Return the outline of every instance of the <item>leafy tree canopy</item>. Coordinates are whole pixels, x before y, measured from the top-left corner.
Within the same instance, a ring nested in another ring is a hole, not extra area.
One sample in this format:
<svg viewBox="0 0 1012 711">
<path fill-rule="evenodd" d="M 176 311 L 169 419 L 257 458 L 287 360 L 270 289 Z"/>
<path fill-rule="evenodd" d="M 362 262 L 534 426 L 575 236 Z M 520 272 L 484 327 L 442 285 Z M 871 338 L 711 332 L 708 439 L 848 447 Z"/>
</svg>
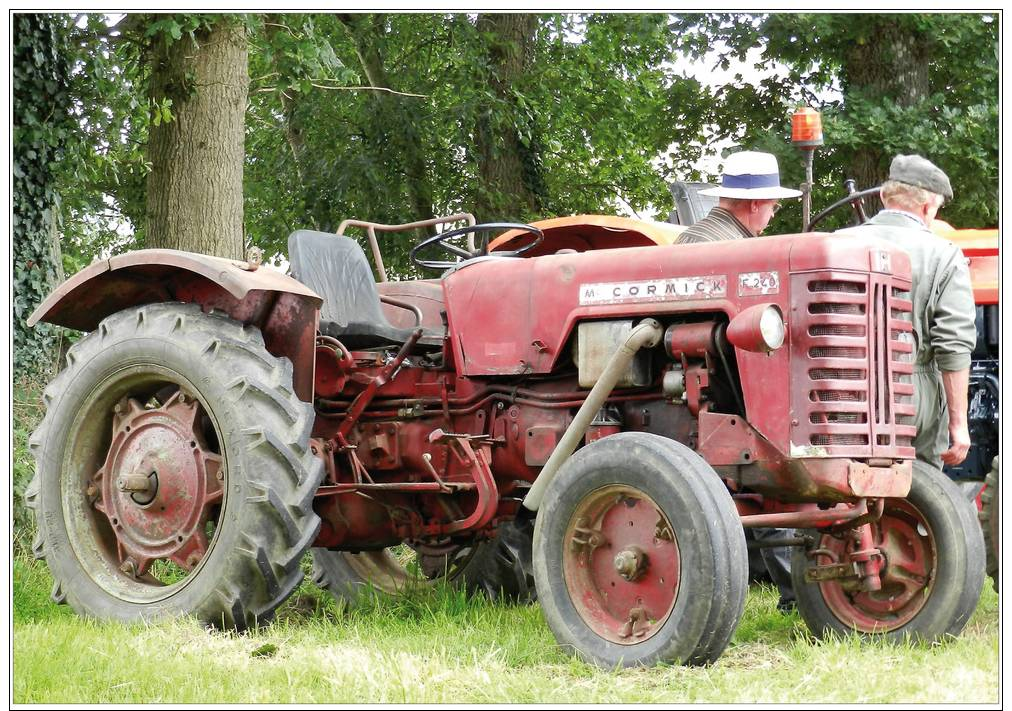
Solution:
<svg viewBox="0 0 1012 711">
<path fill-rule="evenodd" d="M 900 153 L 921 153 L 945 169 L 956 189 L 955 199 L 939 216 L 964 228 L 997 223 L 998 113 L 997 16 L 985 14 L 782 14 L 765 15 L 715 14 L 677 16 L 671 24 L 679 50 L 700 58 L 715 50 L 716 60 L 724 69 L 734 60 L 745 62 L 750 49 L 760 52 L 754 68 L 764 72 L 779 66 L 782 72 L 752 85 L 742 77 L 713 93 L 708 111 L 714 138 L 730 138 L 747 147 L 759 146 L 780 155 L 783 181 L 798 184 L 805 179 L 797 152 L 789 146 L 789 115 L 796 106 L 811 105 L 822 111 L 826 145 L 816 153 L 815 209 L 843 196 L 843 179 L 856 178 L 861 188 L 877 185 L 886 177 L 892 157 Z M 800 227 L 800 210 L 793 206 L 777 218 L 781 229 Z"/>
<path fill-rule="evenodd" d="M 946 169 L 957 189 L 956 199 L 941 216 L 959 226 L 989 225 L 997 220 L 997 17 L 985 14 L 540 14 L 521 38 L 494 36 L 497 27 L 472 14 L 248 15 L 250 98 L 246 116 L 245 235 L 269 255 L 284 255 L 286 234 L 303 226 L 333 231 L 345 217 L 400 223 L 495 203 L 507 206 L 501 214 L 479 215 L 479 219 L 527 219 L 582 212 L 669 212 L 668 180 L 700 178 L 699 160 L 725 141 L 778 154 L 785 184 L 803 181 L 801 156 L 788 144 L 790 112 L 804 103 L 822 110 L 827 144 L 816 153 L 815 211 L 843 195 L 842 179 L 854 176 L 863 187 L 883 178 L 893 154 L 919 151 Z M 154 105 L 145 97 L 151 70 L 145 54 L 156 37 L 179 38 L 215 18 L 208 15 L 130 15 L 113 20 L 103 16 L 51 15 L 67 37 L 71 59 L 68 89 L 75 133 L 54 173 L 62 200 L 64 264 L 73 272 L 101 253 L 143 246 L 145 147 L 150 125 L 172 119 L 172 103 Z M 534 201 L 490 194 L 482 164 L 505 151 L 519 152 L 519 183 Z M 687 56 L 726 67 L 746 65 L 730 83 L 715 87 L 675 69 L 675 61 Z M 494 83 L 511 43 L 522 42 L 524 62 L 505 88 Z M 801 209 L 792 204 L 778 218 L 778 230 L 798 229 Z M 403 251 L 391 261 L 399 273 L 409 273 Z M 775 72 L 754 80 L 747 64 Z"/>
</svg>

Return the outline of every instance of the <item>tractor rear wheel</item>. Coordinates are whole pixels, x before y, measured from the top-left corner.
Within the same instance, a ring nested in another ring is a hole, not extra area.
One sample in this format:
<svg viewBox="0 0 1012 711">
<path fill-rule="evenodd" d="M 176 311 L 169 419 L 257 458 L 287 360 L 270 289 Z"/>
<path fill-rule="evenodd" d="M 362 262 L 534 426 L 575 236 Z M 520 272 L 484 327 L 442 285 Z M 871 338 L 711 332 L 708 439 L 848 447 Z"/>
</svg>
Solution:
<svg viewBox="0 0 1012 711">
<path fill-rule="evenodd" d="M 539 598 L 548 624 L 560 645 L 589 662 L 608 668 L 663 663 L 705 664 L 717 659 L 728 643 L 742 615 L 748 584 L 748 557 L 743 530 L 731 496 L 712 468 L 687 446 L 656 435 L 630 432 L 611 435 L 581 448 L 563 466 L 549 486 L 537 518 L 534 539 L 534 573 Z"/>
<path fill-rule="evenodd" d="M 847 532 L 835 534 L 808 532 L 818 542 L 814 551 L 796 548 L 791 568 L 799 612 L 814 635 L 820 638 L 832 633 L 844 635 L 851 632 L 894 640 L 914 639 L 932 641 L 960 633 L 979 601 L 984 575 L 984 546 L 979 526 L 959 489 L 940 470 L 915 460 L 911 489 L 906 499 L 886 499 L 882 517 L 872 524 L 874 542 L 885 557 L 881 573 L 881 590 L 863 591 L 855 577 L 808 583 L 804 573 L 813 566 L 846 563 L 853 543 Z"/>
<path fill-rule="evenodd" d="M 1000 458 L 996 456 L 993 461 L 992 467 L 986 478 L 985 487 L 981 495 L 981 510 L 979 514 L 980 523 L 985 543 L 986 561 L 986 572 L 991 578 L 995 591 L 999 593 L 999 572 L 1000 550 L 999 519 L 1000 514 L 999 483 Z"/>
<path fill-rule="evenodd" d="M 406 544 L 382 550 L 353 553 L 316 548 L 312 549 L 314 581 L 344 603 L 353 605 L 361 594 L 370 589 L 390 595 L 396 595 L 413 588 L 430 586 L 442 581 L 461 586 L 473 594 L 482 594 L 491 599 L 521 604 L 529 603 L 536 597 L 531 568 L 531 524 L 527 521 L 514 520 L 501 524 L 495 538 L 440 550 L 414 549 Z"/>
<path fill-rule="evenodd" d="M 317 535 L 320 524 L 311 504 L 323 474 L 322 464 L 307 447 L 315 412 L 293 394 L 291 363 L 268 353 L 259 331 L 218 314 L 204 314 L 199 306 L 167 303 L 130 308 L 110 316 L 67 353 L 68 365 L 45 391 L 46 416 L 29 441 L 37 462 L 37 473 L 25 497 L 37 520 L 36 556 L 45 559 L 54 579 L 53 600 L 70 604 L 82 616 L 121 621 L 150 621 L 193 615 L 205 623 L 242 630 L 268 618 L 303 578 L 299 559 Z"/>
</svg>

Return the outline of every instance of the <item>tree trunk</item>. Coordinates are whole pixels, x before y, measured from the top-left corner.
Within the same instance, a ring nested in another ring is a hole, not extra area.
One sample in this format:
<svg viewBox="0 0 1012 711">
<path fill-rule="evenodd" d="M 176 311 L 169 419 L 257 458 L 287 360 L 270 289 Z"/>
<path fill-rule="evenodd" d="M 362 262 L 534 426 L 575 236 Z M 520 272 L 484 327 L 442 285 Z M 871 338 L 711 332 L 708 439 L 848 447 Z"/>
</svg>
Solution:
<svg viewBox="0 0 1012 711">
<path fill-rule="evenodd" d="M 869 14 L 870 34 L 863 42 L 854 44 L 845 60 L 842 77 L 845 93 L 876 97 L 891 97 L 896 105 L 903 108 L 914 106 L 929 95 L 928 66 L 930 55 L 928 38 L 915 34 L 911 30 L 899 26 L 895 20 L 887 17 L 875 19 Z M 880 185 L 888 176 L 888 170 L 892 155 L 885 155 L 879 148 L 869 147 L 856 150 L 850 162 L 851 176 L 855 178 L 860 189 Z"/>
<path fill-rule="evenodd" d="M 173 41 L 160 32 L 153 46 L 150 97 L 156 107 L 166 98 L 171 100 L 172 120 L 151 127 L 147 151 L 151 169 L 147 183 L 146 246 L 190 251 L 238 259 L 243 257 L 243 200 L 244 120 L 249 82 L 246 38 L 242 26 L 222 18 L 211 27 Z"/>
<path fill-rule="evenodd" d="M 479 221 L 494 221 L 527 219 L 541 211 L 542 193 L 537 143 L 530 130 L 527 142 L 522 141 L 518 129 L 525 116 L 511 92 L 512 85 L 523 77 L 530 67 L 530 52 L 538 22 L 537 14 L 481 14 L 477 20 L 477 27 L 486 45 L 487 74 L 484 80 L 494 100 L 480 109 L 475 140 L 480 182 L 475 211 Z"/>
</svg>

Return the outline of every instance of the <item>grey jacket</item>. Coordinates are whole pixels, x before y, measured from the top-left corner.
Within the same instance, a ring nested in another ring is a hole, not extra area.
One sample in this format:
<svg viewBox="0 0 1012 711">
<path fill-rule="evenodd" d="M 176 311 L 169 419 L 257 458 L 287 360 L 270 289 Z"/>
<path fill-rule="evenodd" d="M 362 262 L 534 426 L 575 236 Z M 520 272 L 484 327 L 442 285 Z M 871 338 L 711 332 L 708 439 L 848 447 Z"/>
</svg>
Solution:
<svg viewBox="0 0 1012 711">
<path fill-rule="evenodd" d="M 912 273 L 913 324 L 916 341 L 914 362 L 916 368 L 938 368 L 945 371 L 958 371 L 970 367 L 971 353 L 976 341 L 975 310 L 967 261 L 957 246 L 927 229 L 915 218 L 896 211 L 884 210 L 863 225 L 842 230 L 838 234 L 856 234 L 879 237 L 899 246 L 909 255 Z"/>
</svg>

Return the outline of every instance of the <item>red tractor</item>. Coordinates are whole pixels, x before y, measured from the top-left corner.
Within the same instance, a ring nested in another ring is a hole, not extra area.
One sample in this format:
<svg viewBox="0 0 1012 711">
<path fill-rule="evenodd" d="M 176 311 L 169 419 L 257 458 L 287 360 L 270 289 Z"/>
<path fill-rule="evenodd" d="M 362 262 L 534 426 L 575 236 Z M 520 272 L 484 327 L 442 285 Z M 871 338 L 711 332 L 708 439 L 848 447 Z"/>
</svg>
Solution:
<svg viewBox="0 0 1012 711">
<path fill-rule="evenodd" d="M 61 285 L 30 318 L 90 332 L 70 350 L 65 368 L 45 391 L 46 417 L 30 440 L 39 469 L 27 496 L 39 523 L 35 548 L 54 574 L 53 597 L 86 616 L 127 621 L 194 615 L 209 624 L 241 630 L 268 618 L 303 578 L 299 560 L 311 549 L 318 581 L 348 601 L 370 587 L 393 593 L 412 583 L 452 579 L 521 598 L 532 570 L 538 598 L 559 645 L 600 666 L 710 662 L 720 657 L 741 617 L 747 586 L 745 527 L 796 528 L 802 535 L 773 543 L 796 547 L 794 574 L 801 613 L 812 631 L 933 640 L 959 632 L 975 608 L 984 578 L 981 532 L 952 482 L 913 461 L 909 262 L 902 252 L 878 241 L 795 235 L 657 249 L 656 240 L 628 221 L 565 219 L 551 226 L 470 224 L 426 238 L 411 251 L 416 264 L 440 271 L 435 279 L 387 283 L 374 233 L 394 227 L 364 223 L 374 247 L 376 276 L 355 239 L 300 230 L 288 240 L 293 278 L 256 264 L 163 250 L 136 251 L 94 264 Z M 620 237 L 645 246 L 580 251 L 580 242 L 611 246 Z M 511 249 L 489 251 L 487 236 L 505 230 Z M 531 563 L 524 547 L 533 521 Z"/>
</svg>

